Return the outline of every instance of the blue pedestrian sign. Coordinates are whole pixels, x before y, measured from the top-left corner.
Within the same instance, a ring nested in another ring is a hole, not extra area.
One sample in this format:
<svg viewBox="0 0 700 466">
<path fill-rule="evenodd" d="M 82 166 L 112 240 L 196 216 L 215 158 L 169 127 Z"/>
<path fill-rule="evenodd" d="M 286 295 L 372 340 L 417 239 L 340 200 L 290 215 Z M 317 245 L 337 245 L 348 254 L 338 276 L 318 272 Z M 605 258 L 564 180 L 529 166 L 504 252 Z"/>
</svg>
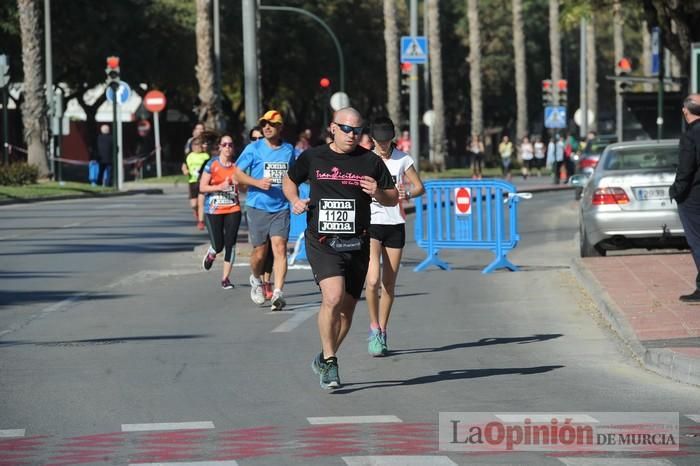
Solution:
<svg viewBox="0 0 700 466">
<path fill-rule="evenodd" d="M 400 59 L 401 63 L 419 64 L 423 64 L 427 63 L 428 57 L 427 38 L 424 36 L 402 36 L 401 41 L 401 55 Z"/>
<path fill-rule="evenodd" d="M 547 128 L 558 129 L 567 128 L 567 114 L 566 107 L 562 106 L 549 106 L 545 107 L 544 120 L 544 126 Z"/>
<path fill-rule="evenodd" d="M 119 83 L 119 87 L 117 91 L 117 95 L 119 104 L 125 104 L 129 98 L 131 94 L 131 88 L 126 82 L 122 81 Z M 108 86 L 105 95 L 107 100 L 111 103 L 114 101 L 114 94 L 113 90 Z"/>
</svg>

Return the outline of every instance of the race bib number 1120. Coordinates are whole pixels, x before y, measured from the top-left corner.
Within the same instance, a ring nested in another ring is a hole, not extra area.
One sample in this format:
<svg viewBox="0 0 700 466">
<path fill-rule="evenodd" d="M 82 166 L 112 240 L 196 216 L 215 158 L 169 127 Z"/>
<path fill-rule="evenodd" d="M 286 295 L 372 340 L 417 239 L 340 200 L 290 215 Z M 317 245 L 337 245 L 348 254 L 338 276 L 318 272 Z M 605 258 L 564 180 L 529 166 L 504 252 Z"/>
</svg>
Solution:
<svg viewBox="0 0 700 466">
<path fill-rule="evenodd" d="M 319 212 L 318 232 L 321 234 L 351 234 L 355 233 L 355 199 L 320 199 L 318 214 Z"/>
</svg>

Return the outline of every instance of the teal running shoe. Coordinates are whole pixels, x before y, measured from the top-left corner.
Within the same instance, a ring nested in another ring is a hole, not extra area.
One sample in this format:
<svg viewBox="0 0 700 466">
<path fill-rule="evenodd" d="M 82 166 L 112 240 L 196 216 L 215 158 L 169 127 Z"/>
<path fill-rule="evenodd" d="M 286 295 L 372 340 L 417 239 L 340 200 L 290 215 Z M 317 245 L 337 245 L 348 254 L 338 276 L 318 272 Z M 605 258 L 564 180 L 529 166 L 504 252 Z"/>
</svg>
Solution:
<svg viewBox="0 0 700 466">
<path fill-rule="evenodd" d="M 388 354 L 387 337 L 387 333 L 382 331 L 381 336 L 381 342 L 382 340 L 381 347 L 382 355 L 385 356 Z"/>
<path fill-rule="evenodd" d="M 311 367 L 313 371 L 316 375 L 320 375 L 322 369 L 325 364 L 323 360 L 323 354 L 322 352 L 315 356 L 313 360 L 312 359 Z"/>
<path fill-rule="evenodd" d="M 383 355 L 383 344 L 382 335 L 380 329 L 370 329 L 368 341 L 368 352 L 371 356 L 376 357 Z"/>
</svg>

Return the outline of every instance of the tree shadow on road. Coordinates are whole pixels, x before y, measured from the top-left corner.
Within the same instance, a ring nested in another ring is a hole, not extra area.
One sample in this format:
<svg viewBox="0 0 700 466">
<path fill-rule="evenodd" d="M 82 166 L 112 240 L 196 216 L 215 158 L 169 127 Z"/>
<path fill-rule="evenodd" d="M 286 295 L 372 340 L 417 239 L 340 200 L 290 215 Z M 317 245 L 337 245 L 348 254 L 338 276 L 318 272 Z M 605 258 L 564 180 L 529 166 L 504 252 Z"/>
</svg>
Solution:
<svg viewBox="0 0 700 466">
<path fill-rule="evenodd" d="M 183 334 L 181 335 L 152 335 L 142 336 L 120 337 L 58 341 L 30 341 L 26 340 L 0 341 L 0 347 L 28 345 L 56 347 L 67 346 L 86 346 L 107 345 L 131 342 L 158 341 L 194 339 L 210 337 L 205 334 Z"/>
<path fill-rule="evenodd" d="M 423 376 L 402 380 L 390 380 L 366 382 L 360 382 L 345 384 L 344 387 L 357 387 L 355 388 L 343 388 L 337 389 L 331 392 L 333 394 L 348 394 L 362 390 L 403 386 L 407 386 L 420 385 L 445 381 L 462 380 L 467 379 L 488 377 L 502 375 L 531 375 L 544 373 L 565 367 L 562 365 L 550 365 L 546 366 L 539 366 L 524 368 L 479 369 L 468 369 L 441 371 L 433 375 Z"/>
<path fill-rule="evenodd" d="M 447 345 L 440 347 L 401 349 L 391 350 L 387 356 L 407 354 L 411 354 L 448 351 L 464 348 L 485 346 L 514 343 L 519 344 L 523 344 L 535 342 L 540 342 L 562 337 L 564 334 L 539 334 L 531 336 L 517 337 L 484 338 L 474 342 L 466 342 Z"/>
</svg>

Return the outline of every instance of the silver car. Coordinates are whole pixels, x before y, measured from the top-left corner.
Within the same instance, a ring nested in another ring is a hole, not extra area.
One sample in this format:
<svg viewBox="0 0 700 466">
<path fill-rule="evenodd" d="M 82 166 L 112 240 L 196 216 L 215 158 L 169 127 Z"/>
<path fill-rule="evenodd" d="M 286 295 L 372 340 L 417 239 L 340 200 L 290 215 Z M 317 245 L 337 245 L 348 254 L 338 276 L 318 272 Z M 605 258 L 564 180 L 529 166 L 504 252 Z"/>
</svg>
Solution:
<svg viewBox="0 0 700 466">
<path fill-rule="evenodd" d="M 572 177 L 572 184 L 585 185 L 580 203 L 579 217 L 580 235 L 580 253 L 582 257 L 606 255 L 606 251 L 633 248 L 687 248 L 684 232 L 678 215 L 676 203 L 669 198 L 669 187 L 673 183 L 679 155 L 678 140 L 617 142 L 606 148 L 590 179 L 580 175 Z"/>
</svg>

